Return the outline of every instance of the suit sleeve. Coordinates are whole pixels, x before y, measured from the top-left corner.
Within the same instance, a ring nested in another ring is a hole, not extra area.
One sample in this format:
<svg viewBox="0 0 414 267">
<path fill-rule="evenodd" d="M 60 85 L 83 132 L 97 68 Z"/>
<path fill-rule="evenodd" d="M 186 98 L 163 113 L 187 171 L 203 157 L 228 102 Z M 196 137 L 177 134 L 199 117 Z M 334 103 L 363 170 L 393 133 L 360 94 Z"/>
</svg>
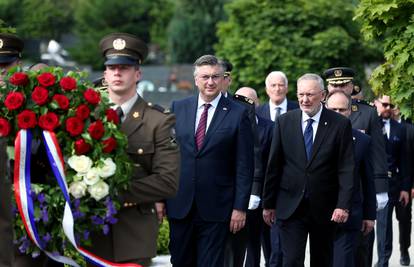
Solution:
<svg viewBox="0 0 414 267">
<path fill-rule="evenodd" d="M 406 125 L 400 124 L 401 126 L 401 143 L 399 157 L 399 168 L 400 172 L 401 186 L 400 190 L 409 192 L 411 188 L 411 180 L 409 174 L 409 170 L 407 158 L 407 130 L 405 126 Z"/>
<path fill-rule="evenodd" d="M 152 157 L 152 166 L 149 175 L 135 179 L 133 178 L 128 191 L 123 195 L 124 201 L 137 203 L 138 204 L 159 201 L 168 198 L 174 197 L 178 189 L 179 171 L 179 151 L 177 145 L 172 142 L 171 136 L 172 130 L 175 124 L 175 116 L 172 114 L 164 117 L 163 121 L 160 122 L 154 133 L 154 153 Z"/>
<path fill-rule="evenodd" d="M 382 129 L 378 119 L 378 116 L 375 109 L 370 109 L 370 133 L 368 133 L 371 137 L 371 144 L 370 149 L 371 161 L 373 165 L 373 170 L 375 181 L 375 187 L 377 193 L 388 192 L 387 161 L 386 156 L 385 145 L 385 141 L 382 133 Z"/>
<path fill-rule="evenodd" d="M 352 203 L 352 198 L 354 186 L 354 156 L 352 138 L 352 131 L 351 124 L 348 119 L 344 124 L 340 133 L 341 134 L 339 144 L 339 154 L 337 159 L 338 173 L 339 192 L 338 197 L 337 208 L 346 209 L 350 210 Z"/>
<path fill-rule="evenodd" d="M 376 196 L 374 179 L 371 160 L 367 150 L 364 155 L 360 170 L 361 184 L 363 196 L 363 220 L 376 220 Z M 371 146 L 371 142 L 369 142 L 367 147 Z"/>
<path fill-rule="evenodd" d="M 283 152 L 281 142 L 281 137 L 280 120 L 281 119 L 277 118 L 275 123 L 271 145 L 269 155 L 266 172 L 264 184 L 263 195 L 263 209 L 275 209 L 276 205 L 276 200 L 278 188 L 279 188 L 280 176 L 282 172 L 282 167 L 280 163 L 283 162 Z"/>
<path fill-rule="evenodd" d="M 247 110 L 245 110 L 242 115 L 239 123 L 239 127 L 237 140 L 236 151 L 236 166 L 235 197 L 233 207 L 235 209 L 243 211 L 247 210 L 249 199 L 251 192 L 252 183 L 252 179 L 254 172 L 254 145 L 252 129 L 247 113 Z"/>
</svg>

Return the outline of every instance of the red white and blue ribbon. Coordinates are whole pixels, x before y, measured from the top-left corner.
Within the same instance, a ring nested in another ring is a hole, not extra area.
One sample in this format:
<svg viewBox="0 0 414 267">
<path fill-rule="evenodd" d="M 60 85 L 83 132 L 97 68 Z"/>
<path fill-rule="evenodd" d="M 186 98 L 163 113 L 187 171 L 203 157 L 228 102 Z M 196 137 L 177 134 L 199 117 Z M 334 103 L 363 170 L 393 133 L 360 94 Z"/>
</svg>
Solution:
<svg viewBox="0 0 414 267">
<path fill-rule="evenodd" d="M 27 232 L 29 236 L 38 247 L 44 251 L 41 240 L 37 234 L 36 227 L 34 221 L 33 202 L 30 195 L 30 158 L 31 136 L 30 131 L 20 130 L 16 137 L 15 146 L 15 173 L 14 178 L 15 192 L 17 205 Z M 62 222 L 63 231 L 68 239 L 81 255 L 89 262 L 100 267 L 141 267 L 140 265 L 129 263 L 120 264 L 107 261 L 78 246 L 75 240 L 74 229 L 74 220 L 72 210 L 70 205 L 70 201 L 64 168 L 64 160 L 56 136 L 53 132 L 43 131 L 43 138 L 51 168 L 60 187 L 65 199 L 65 205 Z M 55 255 L 45 251 L 48 256 L 55 260 L 69 265 L 78 267 L 79 265 L 71 259 L 63 256 Z"/>
</svg>

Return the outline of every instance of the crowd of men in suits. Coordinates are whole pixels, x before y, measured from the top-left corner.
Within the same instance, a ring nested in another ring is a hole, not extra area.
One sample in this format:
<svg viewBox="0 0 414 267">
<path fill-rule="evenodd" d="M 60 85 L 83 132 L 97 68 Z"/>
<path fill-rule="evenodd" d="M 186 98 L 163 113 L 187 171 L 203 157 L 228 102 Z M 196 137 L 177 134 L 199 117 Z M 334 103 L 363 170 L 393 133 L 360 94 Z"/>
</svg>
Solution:
<svg viewBox="0 0 414 267">
<path fill-rule="evenodd" d="M 411 194 L 413 171 L 411 162 L 414 151 L 414 127 L 407 121 L 401 119 L 398 108 L 394 107 L 391 98 L 385 95 L 378 96 L 372 106 L 363 101 L 352 99 L 352 95 L 359 93 L 353 82 L 354 72 L 351 68 L 337 67 L 326 70 L 322 75 L 307 73 L 297 79 L 297 101 L 287 100 L 288 79 L 282 71 L 271 71 L 264 80 L 269 101 L 261 106 L 254 88 L 243 87 L 230 94 L 232 64 L 213 55 L 204 55 L 194 62 L 194 79 L 199 94 L 171 103 L 171 112 L 145 101 L 136 93 L 136 85 L 141 77 L 140 65 L 148 53 L 148 48 L 138 37 L 124 33 L 113 33 L 104 37 L 99 44 L 105 60 L 104 82 L 121 122 L 121 129 L 128 137 L 128 152 L 134 164 L 134 172 L 129 190 L 122 193 L 123 206 L 118 215 L 119 222 L 110 228 L 109 235 L 93 234 L 89 249 L 100 257 L 119 263 L 131 262 L 148 267 L 156 253 L 156 240 L 159 221 L 167 215 L 170 228 L 170 249 L 172 265 L 177 267 L 194 266 L 216 267 L 260 266 L 262 248 L 266 266 L 283 267 L 304 266 L 305 250 L 308 238 L 310 242 L 310 267 L 334 267 L 372 266 L 373 245 L 376 231 L 378 260 L 376 266 L 387 267 L 392 250 L 392 216 L 394 208 L 399 221 L 401 265 L 410 265 L 409 253 L 411 230 Z M 1 142 L 0 189 L 0 229 L 2 237 L 0 243 L 0 266 L 62 266 L 53 261 L 28 259 L 12 253 L 9 179 L 6 174 L 5 143 Z M 17 36 L 0 34 L 0 67 L 5 70 L 19 63 L 23 42 Z"/>
</svg>

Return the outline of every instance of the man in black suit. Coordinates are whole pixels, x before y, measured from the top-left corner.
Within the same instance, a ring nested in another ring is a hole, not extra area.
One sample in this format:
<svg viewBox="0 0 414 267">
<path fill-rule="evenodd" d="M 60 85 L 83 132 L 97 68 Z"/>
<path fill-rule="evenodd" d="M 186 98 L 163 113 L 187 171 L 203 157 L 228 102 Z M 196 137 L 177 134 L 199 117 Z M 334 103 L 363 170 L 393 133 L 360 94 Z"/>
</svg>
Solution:
<svg viewBox="0 0 414 267">
<path fill-rule="evenodd" d="M 260 185 L 257 187 L 261 190 L 255 193 L 252 187 L 252 194 L 250 198 L 246 221 L 246 225 L 248 230 L 247 241 L 247 245 L 245 267 L 259 267 L 261 258 L 261 247 L 262 245 L 265 254 L 266 266 L 270 263 L 268 262 L 270 249 L 270 228 L 264 223 L 262 215 L 262 208 L 260 207 L 262 191 L 264 179 L 264 173 L 259 179 Z M 266 164 L 268 160 L 274 123 L 271 121 L 255 115 L 255 120 L 257 133 L 260 144 L 260 161 Z M 242 87 L 236 91 L 236 95 L 247 97 L 247 98 L 252 100 L 257 107 L 259 103 L 256 91 L 254 89 L 247 87 Z M 242 258 L 244 261 L 244 252 Z"/>
<path fill-rule="evenodd" d="M 268 102 L 258 107 L 256 111 L 258 116 L 268 120 L 275 121 L 275 118 L 291 110 L 299 108 L 298 103 L 294 101 L 287 100 L 288 86 L 288 80 L 286 75 L 281 71 L 272 71 L 267 76 L 265 80 L 266 92 L 269 98 Z M 282 252 L 280 242 L 280 236 L 278 226 L 277 224 L 272 224 L 270 231 L 270 247 L 264 243 L 263 250 L 266 263 L 271 267 L 281 267 L 283 263 L 282 260 Z"/>
<path fill-rule="evenodd" d="M 374 180 L 372 170 L 372 166 L 369 155 L 369 149 L 371 138 L 367 135 L 355 129 L 352 129 L 354 149 L 354 158 L 355 162 L 354 177 L 354 188 L 351 213 L 347 222 L 343 224 L 339 225 L 335 238 L 334 247 L 334 267 L 354 267 L 356 254 L 359 243 L 359 234 L 366 235 L 372 231 L 374 227 L 376 215 L 376 201 Z M 348 118 L 351 113 L 351 108 L 352 102 L 351 97 L 341 90 L 333 90 L 328 95 L 326 101 L 326 108 L 330 109 L 343 115 Z"/>
<path fill-rule="evenodd" d="M 401 205 L 396 205 L 396 216 L 399 223 L 399 234 L 400 254 L 401 252 L 400 261 L 400 265 L 405 266 L 410 266 L 410 261 L 409 248 L 411 244 L 411 230 L 412 222 L 411 224 L 412 214 L 412 205 L 413 189 L 411 189 L 411 196 L 408 203 L 405 207 Z M 414 156 L 414 125 L 409 121 L 402 119 L 399 108 L 395 107 L 393 110 L 392 118 L 403 125 L 406 129 L 406 138 L 407 160 L 410 164 L 408 164 L 407 168 L 408 176 L 410 180 L 410 184 L 413 184 L 414 170 L 413 158 Z"/>
<path fill-rule="evenodd" d="M 181 161 L 179 190 L 176 197 L 167 200 L 166 204 L 170 227 L 170 243 L 171 261 L 174 266 L 220 267 L 224 265 L 224 245 L 229 232 L 236 233 L 244 227 L 251 188 L 253 173 L 253 135 L 246 108 L 224 97 L 220 91 L 223 85 L 224 70 L 218 59 L 211 55 L 205 55 L 195 61 L 194 77 L 195 83 L 199 90 L 199 94 L 177 101 L 173 101 L 172 110 L 176 117 L 176 136 L 180 149 Z"/>
<path fill-rule="evenodd" d="M 304 262 L 306 243 L 308 235 L 310 239 L 310 267 L 332 266 L 333 241 L 336 223 L 343 223 L 347 221 L 352 202 L 354 181 L 353 176 L 354 164 L 351 123 L 348 119 L 323 107 L 321 102 L 325 96 L 323 80 L 317 74 L 305 74 L 297 80 L 297 92 L 300 108 L 277 117 L 272 142 L 266 174 L 263 198 L 263 214 L 265 222 L 270 225 L 277 219 L 280 229 L 283 257 L 283 267 L 303 266 Z"/>
<path fill-rule="evenodd" d="M 384 95 L 375 100 L 380 122 L 383 124 L 383 138 L 385 139 L 389 178 L 389 200 L 385 208 L 377 212 L 377 242 L 378 258 L 377 267 L 388 267 L 388 262 L 392 252 L 393 233 L 392 220 L 393 209 L 399 205 L 404 207 L 408 204 L 409 198 L 409 192 L 411 189 L 411 183 L 407 172 L 406 151 L 406 129 L 396 121 L 391 118 L 392 110 L 392 105 L 390 96 Z"/>
</svg>

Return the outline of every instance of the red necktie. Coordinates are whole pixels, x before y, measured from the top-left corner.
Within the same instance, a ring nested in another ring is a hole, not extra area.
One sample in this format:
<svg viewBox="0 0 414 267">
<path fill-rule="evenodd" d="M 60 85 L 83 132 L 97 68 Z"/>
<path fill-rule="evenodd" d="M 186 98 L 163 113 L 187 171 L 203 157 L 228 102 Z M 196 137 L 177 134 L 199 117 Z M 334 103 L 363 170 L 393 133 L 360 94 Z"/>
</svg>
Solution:
<svg viewBox="0 0 414 267">
<path fill-rule="evenodd" d="M 205 135 L 206 130 L 207 122 L 208 109 L 210 108 L 211 104 L 207 103 L 205 104 L 204 105 L 204 109 L 201 115 L 198 126 L 196 132 L 195 136 L 196 142 L 197 150 L 200 150 L 201 146 L 202 146 Z"/>
</svg>

